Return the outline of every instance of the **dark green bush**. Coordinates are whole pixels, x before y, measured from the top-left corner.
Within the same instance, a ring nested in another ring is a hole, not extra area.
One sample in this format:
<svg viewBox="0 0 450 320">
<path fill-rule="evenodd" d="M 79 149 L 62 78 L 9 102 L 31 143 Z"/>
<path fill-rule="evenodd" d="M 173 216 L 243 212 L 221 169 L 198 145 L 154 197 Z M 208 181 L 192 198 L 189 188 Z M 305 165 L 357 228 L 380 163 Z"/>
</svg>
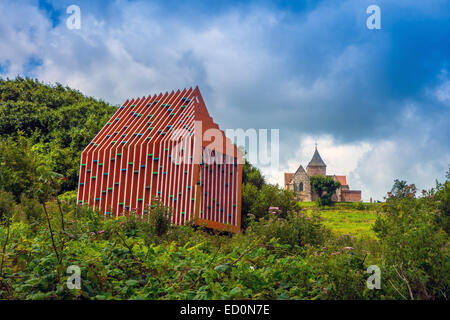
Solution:
<svg viewBox="0 0 450 320">
<path fill-rule="evenodd" d="M 363 202 L 359 201 L 361 202 L 355 202 L 352 204 L 352 208 L 356 210 L 365 210 L 366 208 L 366 207 Z"/>
<path fill-rule="evenodd" d="M 23 194 L 22 193 L 20 204 L 21 211 L 24 213 L 26 221 L 31 225 L 38 224 L 41 222 L 43 217 L 42 208 L 40 204 L 36 199 L 30 198 L 29 198 Z"/>
<path fill-rule="evenodd" d="M 33 181 L 33 175 L 28 174 L 30 164 L 28 154 L 30 149 L 24 148 L 15 149 L 15 141 L 20 148 L 20 135 L 30 139 L 30 144 L 41 159 L 54 171 L 62 174 L 67 178 L 62 185 L 62 192 L 77 188 L 80 156 L 81 152 L 117 109 L 102 101 L 84 95 L 78 91 L 65 87 L 60 84 L 52 85 L 47 85 L 33 79 L 17 77 L 13 80 L 6 80 L 0 79 L 0 162 L 4 162 L 4 167 L 0 167 L 0 188 L 14 193 L 17 202 L 22 193 L 26 193 L 29 186 Z M 2 146 L 6 144 L 10 151 L 6 154 Z M 16 158 L 16 164 L 7 159 Z M 25 156 L 18 157 L 21 153 Z M 9 161 L 3 161 L 4 157 Z"/>
<path fill-rule="evenodd" d="M 292 246 L 296 246 L 303 247 L 307 245 L 316 246 L 324 244 L 330 235 L 329 230 L 322 225 L 322 220 L 317 214 L 310 217 L 297 212 L 290 212 L 285 219 L 276 214 L 272 214 L 266 218 L 262 218 L 257 221 L 252 221 L 249 226 L 247 233 L 255 237 L 262 237 L 263 242 L 268 242 L 273 238 L 278 239 L 280 244 L 288 244 Z"/>
<path fill-rule="evenodd" d="M 156 201 L 153 208 L 151 208 L 148 218 L 150 226 L 151 226 L 151 230 L 154 235 L 161 236 L 167 233 L 171 225 L 172 209 L 163 205 L 163 203 Z"/>
<path fill-rule="evenodd" d="M 385 284 L 387 292 L 399 298 L 416 299 L 442 299 L 450 295 L 450 280 L 448 276 L 450 272 L 450 260 L 448 256 L 448 235 L 443 229 L 436 218 L 440 215 L 434 196 L 431 195 L 417 199 L 406 189 L 407 196 L 389 198 L 383 206 L 384 213 L 378 217 L 374 226 L 374 230 L 380 239 L 383 253 L 384 276 L 390 280 Z"/>
<path fill-rule="evenodd" d="M 9 222 L 13 215 L 15 206 L 16 204 L 13 195 L 9 192 L 5 192 L 7 191 L 0 190 L 0 222 L 6 223 L 10 223 Z"/>
</svg>

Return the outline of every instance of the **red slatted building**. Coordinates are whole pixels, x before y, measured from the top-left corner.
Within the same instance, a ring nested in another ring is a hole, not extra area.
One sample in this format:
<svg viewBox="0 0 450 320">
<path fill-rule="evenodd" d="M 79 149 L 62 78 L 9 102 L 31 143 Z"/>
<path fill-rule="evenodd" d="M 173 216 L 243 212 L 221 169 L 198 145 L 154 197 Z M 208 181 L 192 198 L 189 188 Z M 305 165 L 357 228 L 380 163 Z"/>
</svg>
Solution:
<svg viewBox="0 0 450 320">
<path fill-rule="evenodd" d="M 242 155 L 209 115 L 198 87 L 175 92 L 128 100 L 121 106 L 82 153 L 81 158 L 78 197 L 78 202 L 98 210 L 106 216 L 118 216 L 129 212 L 141 215 L 154 206 L 154 201 L 158 200 L 173 209 L 172 222 L 177 225 L 190 221 L 216 229 L 236 232 L 240 230 L 241 210 Z"/>
</svg>

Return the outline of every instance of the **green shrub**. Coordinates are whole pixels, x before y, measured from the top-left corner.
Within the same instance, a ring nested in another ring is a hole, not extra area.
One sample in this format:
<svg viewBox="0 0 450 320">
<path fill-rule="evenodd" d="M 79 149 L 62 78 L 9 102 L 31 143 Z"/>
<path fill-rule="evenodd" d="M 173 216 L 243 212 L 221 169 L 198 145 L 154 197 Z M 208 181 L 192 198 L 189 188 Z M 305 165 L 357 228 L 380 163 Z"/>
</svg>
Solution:
<svg viewBox="0 0 450 320">
<path fill-rule="evenodd" d="M 163 203 L 156 201 L 153 208 L 151 208 L 148 218 L 151 228 L 151 230 L 154 235 L 161 236 L 167 233 L 171 225 L 172 209 L 163 205 Z"/>
<path fill-rule="evenodd" d="M 27 222 L 33 225 L 34 224 L 39 224 L 42 220 L 42 208 L 39 202 L 35 199 L 26 197 L 23 193 L 21 197 L 20 206 L 21 210 L 23 213 Z"/>
<path fill-rule="evenodd" d="M 334 247 L 325 247 L 318 249 L 309 249 L 307 255 L 307 261 L 314 269 L 317 276 L 317 281 L 322 288 L 321 295 L 323 299 L 342 300 L 357 300 L 372 297 L 377 292 L 372 292 L 366 288 L 366 280 L 367 278 L 363 255 L 352 250 L 348 250 L 342 247 L 332 246 Z"/>
<path fill-rule="evenodd" d="M 294 210 L 296 207 L 295 197 L 293 192 L 288 190 L 283 189 L 276 185 L 267 184 L 261 172 L 247 161 L 245 161 L 243 165 L 242 196 L 241 221 L 241 227 L 244 231 L 247 227 L 249 222 L 248 215 L 251 214 L 259 218 L 267 215 L 269 207 L 278 207 L 281 211 L 281 215 L 285 217 L 289 211 Z"/>
<path fill-rule="evenodd" d="M 31 160 L 35 156 L 46 163 L 54 171 L 62 174 L 67 178 L 62 185 L 62 191 L 73 190 L 77 187 L 81 152 L 88 144 L 116 110 L 116 108 L 102 101 L 84 95 L 78 91 L 65 87 L 60 84 L 52 85 L 44 84 L 34 79 L 17 77 L 13 80 L 0 79 L 0 162 L 5 162 L 5 166 L 0 167 L 0 188 L 14 193 L 17 202 L 21 194 L 26 193 L 33 183 L 33 176 L 30 170 L 35 164 Z M 26 146 L 21 139 L 21 134 L 28 139 Z M 15 161 L 4 161 L 4 159 L 15 159 Z"/>
<path fill-rule="evenodd" d="M 268 210 L 271 206 L 279 208 L 281 217 L 287 217 L 288 212 L 296 208 L 296 203 L 294 199 L 294 195 L 292 191 L 280 189 L 277 185 L 264 184 L 259 192 L 254 185 L 247 184 L 243 186 L 243 195 L 244 203 L 243 212 L 248 209 L 247 215 L 250 213 L 258 218 L 264 217 L 269 213 Z"/>
<path fill-rule="evenodd" d="M 359 201 L 361 202 L 355 202 L 352 204 L 352 208 L 356 210 L 365 210 L 366 208 L 366 207 L 363 202 Z"/>
<path fill-rule="evenodd" d="M 436 221 L 439 212 L 436 208 L 436 202 L 432 196 L 418 199 L 413 196 L 391 197 L 383 206 L 384 215 L 378 216 L 374 226 L 374 230 L 380 239 L 383 253 L 383 273 L 389 280 L 386 284 L 386 291 L 396 298 L 419 299 L 442 299 L 450 295 L 450 284 L 448 276 L 450 272 L 450 261 L 448 257 L 448 235 Z"/>
<path fill-rule="evenodd" d="M 275 214 L 266 218 L 262 218 L 251 223 L 247 232 L 255 237 L 262 237 L 263 242 L 268 242 L 273 238 L 278 239 L 280 244 L 287 244 L 294 246 L 304 247 L 306 245 L 316 246 L 321 245 L 329 238 L 330 234 L 329 230 L 322 225 L 322 220 L 317 214 L 310 217 L 297 212 L 290 212 L 285 219 Z"/>
<path fill-rule="evenodd" d="M 12 193 L 1 190 L 0 191 L 0 222 L 6 223 L 10 223 L 9 222 L 13 215 L 15 206 L 16 205 L 14 197 Z"/>
</svg>

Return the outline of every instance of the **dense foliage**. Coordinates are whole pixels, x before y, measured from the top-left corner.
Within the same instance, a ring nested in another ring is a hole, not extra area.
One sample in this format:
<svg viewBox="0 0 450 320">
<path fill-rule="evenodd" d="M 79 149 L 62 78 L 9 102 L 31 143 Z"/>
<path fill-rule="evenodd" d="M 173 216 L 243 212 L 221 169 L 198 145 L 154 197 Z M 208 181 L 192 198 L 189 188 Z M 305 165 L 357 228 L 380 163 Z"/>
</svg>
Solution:
<svg viewBox="0 0 450 320">
<path fill-rule="evenodd" d="M 283 217 L 286 217 L 289 211 L 294 209 L 295 205 L 294 198 L 294 194 L 292 191 L 281 189 L 276 185 L 267 184 L 264 179 L 260 171 L 247 161 L 245 160 L 243 167 L 242 196 L 242 225 L 243 229 L 247 228 L 250 214 L 259 218 L 264 217 L 267 213 L 270 206 L 278 207 Z"/>
<path fill-rule="evenodd" d="M 438 184 L 437 189 L 430 192 L 423 190 L 421 198 L 415 198 L 416 189 L 414 185 L 401 184 L 401 188 L 398 188 L 399 184 L 397 179 L 393 185 L 397 192 L 390 193 L 389 197 L 383 207 L 384 214 L 379 216 L 374 226 L 374 230 L 381 240 L 386 266 L 385 272 L 392 278 L 390 285 L 405 298 L 431 299 L 448 296 L 450 281 L 450 260 L 448 256 L 448 221 L 449 213 L 442 204 L 449 203 L 450 199 L 450 180 L 443 184 Z M 445 221 L 441 217 L 446 217 Z"/>
<path fill-rule="evenodd" d="M 150 230 L 155 230 L 151 217 L 136 218 L 132 215 L 115 219 L 106 219 L 86 208 L 76 208 L 70 199 L 62 201 L 66 228 L 63 232 L 56 203 L 48 203 L 47 209 L 51 219 L 52 232 L 45 222 L 45 214 L 41 216 L 40 228 L 32 230 L 23 206 L 18 206 L 11 229 L 5 257 L 5 268 L 0 278 L 0 297 L 4 299 L 157 299 L 224 299 L 251 298 L 255 299 L 326 298 L 335 291 L 330 273 L 348 269 L 360 255 L 351 253 L 343 248 L 328 248 L 324 246 L 328 234 L 316 219 L 309 219 L 305 216 L 290 214 L 286 219 L 278 217 L 250 221 L 248 232 L 231 236 L 217 235 L 189 226 L 173 226 L 160 236 Z M 66 288 L 67 277 L 66 270 L 71 264 L 81 267 L 81 290 Z M 364 290 L 362 268 L 356 286 L 344 290 L 355 296 Z M 342 256 L 330 255 L 337 250 L 342 251 Z M 0 233 L 4 242 L 5 228 L 1 228 Z M 53 231 L 55 244 L 50 240 Z"/>
<path fill-rule="evenodd" d="M 32 181 L 28 181 L 30 167 L 34 165 L 31 161 L 30 153 L 34 152 L 54 171 L 63 175 L 67 178 L 62 186 L 62 190 L 72 190 L 76 188 L 78 180 L 79 164 L 81 152 L 115 111 L 114 107 L 104 102 L 85 96 L 80 92 L 58 84 L 53 86 L 43 84 L 36 80 L 18 77 L 14 80 L 0 80 L 0 186 L 12 192 L 17 200 L 23 192 L 27 193 Z"/>
<path fill-rule="evenodd" d="M 449 281 L 448 235 L 441 220 L 444 208 L 441 204 L 450 201 L 449 181 L 419 197 L 390 197 L 385 203 L 375 206 L 380 209 L 374 229 L 379 239 L 336 235 L 324 226 L 320 211 L 331 211 L 335 207 L 298 207 L 284 217 L 278 213 L 270 213 L 260 218 L 250 214 L 246 233 L 230 235 L 219 234 L 194 226 L 170 226 L 163 222 L 171 213 L 159 205 L 157 211 L 143 217 L 127 216 L 116 218 L 106 218 L 87 208 L 76 206 L 75 193 L 65 194 L 59 197 L 62 213 L 56 201 L 40 204 L 29 199 L 15 207 L 11 194 L 1 192 L 0 209 L 11 217 L 9 225 L 3 219 L 0 234 L 4 260 L 0 280 L 0 298 L 7 299 L 328 299 L 444 299 L 450 294 Z M 381 270 L 381 289 L 369 290 L 365 284 L 369 275 L 365 272 L 369 265 L 378 265 Z M 68 289 L 66 283 L 69 276 L 66 271 L 71 264 L 81 268 L 81 289 Z M 348 210 L 357 210 L 348 205 Z"/>
</svg>

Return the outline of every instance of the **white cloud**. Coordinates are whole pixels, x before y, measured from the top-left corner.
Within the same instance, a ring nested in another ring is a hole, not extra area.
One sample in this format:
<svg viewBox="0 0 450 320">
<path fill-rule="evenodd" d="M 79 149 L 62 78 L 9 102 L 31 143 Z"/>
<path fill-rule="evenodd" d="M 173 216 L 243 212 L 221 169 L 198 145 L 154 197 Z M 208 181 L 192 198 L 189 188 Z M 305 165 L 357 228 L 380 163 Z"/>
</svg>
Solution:
<svg viewBox="0 0 450 320">
<path fill-rule="evenodd" d="M 14 77 L 18 74 L 23 74 L 26 66 L 31 58 L 37 56 L 41 56 L 42 52 L 42 44 L 48 42 L 48 33 L 50 28 L 50 24 L 47 18 L 42 15 L 35 7 L 17 2 L 6 2 L 0 1 L 0 11 L 2 14 L 0 21 L 0 62 L 8 62 L 8 69 L 5 74 L 6 77 Z"/>
</svg>

